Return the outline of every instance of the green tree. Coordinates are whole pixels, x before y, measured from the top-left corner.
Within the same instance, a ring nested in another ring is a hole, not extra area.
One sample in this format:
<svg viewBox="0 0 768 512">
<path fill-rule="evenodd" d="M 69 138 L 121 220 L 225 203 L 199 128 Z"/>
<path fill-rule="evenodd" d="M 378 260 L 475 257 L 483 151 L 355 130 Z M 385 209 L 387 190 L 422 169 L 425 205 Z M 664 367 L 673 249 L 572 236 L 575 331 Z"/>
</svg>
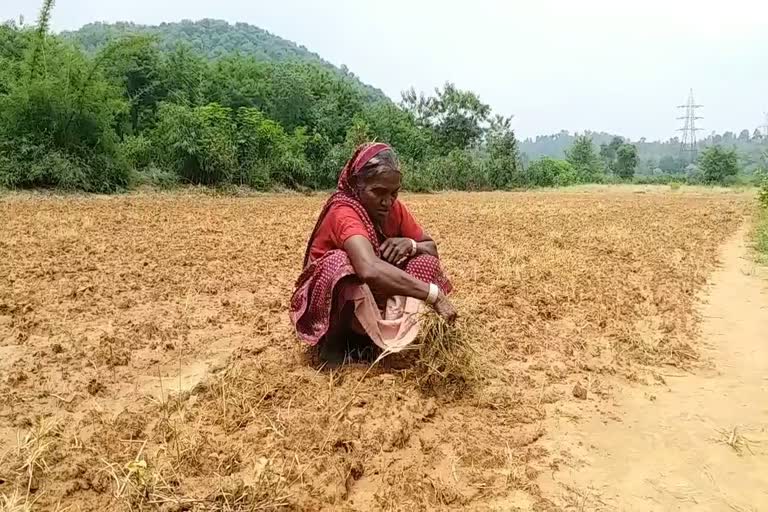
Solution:
<svg viewBox="0 0 768 512">
<path fill-rule="evenodd" d="M 599 158 L 595 152 L 591 137 L 585 135 L 577 137 L 574 141 L 572 146 L 566 152 L 566 159 L 571 164 L 575 171 L 580 182 L 586 183 L 600 181 L 603 175 L 603 169 Z"/>
<path fill-rule="evenodd" d="M 205 85 L 205 96 L 207 100 L 234 109 L 242 107 L 253 107 L 265 112 L 269 106 L 269 99 L 274 88 L 270 78 L 273 67 L 271 63 L 258 61 L 253 58 L 234 54 L 225 56 L 215 61 L 211 66 L 208 79 Z"/>
<path fill-rule="evenodd" d="M 617 150 L 616 159 L 613 168 L 613 172 L 622 179 L 630 179 L 634 176 L 638 161 L 637 147 L 633 145 L 624 143 L 626 144 L 621 144 Z"/>
<path fill-rule="evenodd" d="M 28 47 L 30 37 L 28 32 L 21 31 L 11 22 L 0 25 L 0 71 L 0 95 L 9 93 L 11 85 L 15 82 L 20 79 L 21 65 Z"/>
<path fill-rule="evenodd" d="M 379 102 L 365 107 L 360 114 L 360 119 L 365 122 L 368 127 L 369 134 L 373 139 L 386 142 L 396 148 L 401 159 L 416 161 L 421 161 L 428 157 L 434 142 L 432 138 L 432 132 L 417 125 L 412 114 L 391 103 Z"/>
<path fill-rule="evenodd" d="M 434 130 L 437 142 L 442 154 L 446 154 L 455 149 L 467 149 L 479 143 L 485 132 L 484 125 L 489 121 L 491 113 L 490 107 L 481 101 L 475 93 L 458 89 L 454 84 L 447 82 L 442 89 L 436 88 L 434 96 L 428 97 L 417 95 L 413 89 L 403 93 L 402 106 L 422 125 Z"/>
<path fill-rule="evenodd" d="M 307 139 L 304 129 L 298 129 L 292 134 L 286 133 L 282 126 L 256 109 L 244 107 L 238 110 L 236 118 L 238 133 L 237 145 L 241 174 L 240 182 L 259 188 L 265 188 L 274 182 L 290 186 L 308 183 L 309 167 L 305 154 Z"/>
<path fill-rule="evenodd" d="M 167 94 L 167 97 L 171 102 L 193 106 L 198 106 L 204 104 L 204 91 L 203 86 L 208 73 L 207 63 L 187 45 L 179 44 L 173 51 L 166 56 L 162 72 L 163 82 L 163 87 Z"/>
<path fill-rule="evenodd" d="M 750 140 L 750 135 L 749 130 L 745 129 L 743 129 L 740 133 L 738 137 L 738 141 L 743 142 L 749 142 Z"/>
<path fill-rule="evenodd" d="M 147 128 L 151 128 L 159 104 L 165 97 L 163 82 L 162 57 L 153 39 L 135 36 L 117 40 L 107 45 L 99 53 L 96 58 L 103 61 L 106 76 L 117 84 L 124 92 L 124 96 L 128 103 L 127 122 L 126 133 L 137 134 Z"/>
<path fill-rule="evenodd" d="M 726 183 L 731 178 L 736 176 L 739 170 L 738 157 L 734 149 L 725 149 L 721 146 L 712 146 L 705 149 L 701 154 L 698 161 L 698 166 L 702 173 L 704 181 L 708 183 Z"/>
<path fill-rule="evenodd" d="M 282 65 L 273 67 L 270 78 L 271 86 L 270 96 L 268 100 L 267 112 L 270 118 L 274 119 L 290 131 L 302 126 L 311 125 L 313 116 L 312 111 L 314 99 L 312 92 L 310 78 L 306 72 L 307 70 L 298 65 Z"/>
<path fill-rule="evenodd" d="M 670 174 L 676 174 L 684 172 L 686 165 L 685 161 L 680 158 L 668 155 L 666 155 L 659 160 L 659 168 L 664 172 Z"/>
<path fill-rule="evenodd" d="M 613 137 L 610 143 L 606 144 L 604 143 L 600 145 L 600 156 L 602 159 L 606 168 L 615 173 L 615 167 L 617 159 L 618 150 L 624 143 L 624 139 L 620 137 Z"/>
<path fill-rule="evenodd" d="M 511 118 L 496 116 L 491 122 L 487 135 L 487 144 L 488 158 L 486 163 L 487 169 L 486 173 L 489 185 L 493 188 L 500 189 L 524 185 L 521 172 L 522 169 L 517 141 L 511 126 Z"/>
</svg>

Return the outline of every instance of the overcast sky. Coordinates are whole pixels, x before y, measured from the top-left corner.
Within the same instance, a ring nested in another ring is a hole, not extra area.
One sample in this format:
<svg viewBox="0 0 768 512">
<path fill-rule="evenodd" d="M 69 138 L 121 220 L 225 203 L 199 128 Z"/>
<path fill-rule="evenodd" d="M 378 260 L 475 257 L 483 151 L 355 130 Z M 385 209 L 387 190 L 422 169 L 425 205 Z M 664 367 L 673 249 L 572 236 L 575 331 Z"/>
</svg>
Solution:
<svg viewBox="0 0 768 512">
<path fill-rule="evenodd" d="M 498 113 L 513 115 L 518 137 L 554 133 L 562 129 L 606 131 L 632 137 L 669 138 L 678 126 L 676 105 L 684 103 L 690 87 L 703 105 L 701 125 L 708 131 L 754 129 L 764 122 L 763 112 L 768 110 L 768 3 L 764 0 L 738 0 L 711 2 L 700 0 L 605 0 L 507 0 L 392 0 L 381 2 L 353 0 L 58 0 L 53 15 L 54 30 L 73 29 L 92 21 L 131 21 L 148 24 L 185 19 L 214 18 L 251 23 L 301 44 L 337 65 L 343 63 L 364 80 L 378 87 L 395 100 L 408 87 L 429 91 L 448 80 L 474 91 Z M 0 0 L 0 19 L 16 18 L 22 13 L 29 22 L 36 18 L 39 0 Z"/>
</svg>

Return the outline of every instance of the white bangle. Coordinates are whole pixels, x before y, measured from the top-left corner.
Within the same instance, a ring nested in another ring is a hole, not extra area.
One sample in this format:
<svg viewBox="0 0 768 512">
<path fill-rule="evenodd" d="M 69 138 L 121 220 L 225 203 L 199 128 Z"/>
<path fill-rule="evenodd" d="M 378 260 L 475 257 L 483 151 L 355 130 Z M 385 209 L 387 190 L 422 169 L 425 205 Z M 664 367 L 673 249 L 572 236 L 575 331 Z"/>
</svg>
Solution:
<svg viewBox="0 0 768 512">
<path fill-rule="evenodd" d="M 438 299 L 439 295 L 439 289 L 437 285 L 432 282 L 429 286 L 429 290 L 426 302 L 431 305 L 435 305 Z"/>
<path fill-rule="evenodd" d="M 411 239 L 412 248 L 411 255 L 412 256 L 416 255 L 417 251 L 418 251 L 417 242 L 413 239 Z"/>
</svg>

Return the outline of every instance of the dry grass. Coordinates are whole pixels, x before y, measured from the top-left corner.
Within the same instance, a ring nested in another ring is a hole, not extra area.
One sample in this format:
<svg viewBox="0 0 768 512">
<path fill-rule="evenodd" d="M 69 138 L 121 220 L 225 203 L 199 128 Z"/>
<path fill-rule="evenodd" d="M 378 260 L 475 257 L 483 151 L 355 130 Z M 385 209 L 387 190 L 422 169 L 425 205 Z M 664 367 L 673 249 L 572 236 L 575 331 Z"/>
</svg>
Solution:
<svg viewBox="0 0 768 512">
<path fill-rule="evenodd" d="M 758 261 L 764 264 L 768 264 L 768 206 L 759 210 L 756 216 L 756 220 L 753 232 L 754 246 L 757 252 L 757 257 Z"/>
<path fill-rule="evenodd" d="M 35 499 L 34 493 L 39 489 L 40 481 L 49 470 L 49 460 L 60 437 L 62 429 L 58 421 L 50 418 L 38 418 L 30 429 L 24 434 L 18 433 L 15 448 L 0 459 L 3 468 L 0 472 L 0 480 L 10 486 L 12 490 L 9 495 L 3 494 L 4 506 L 13 511 L 15 507 L 31 506 Z"/>
<path fill-rule="evenodd" d="M 415 347 L 418 351 L 418 364 L 424 368 L 424 374 L 418 378 L 422 389 L 432 394 L 448 393 L 455 394 L 463 392 L 467 387 L 491 377 L 491 367 L 482 361 L 481 356 L 472 345 L 471 334 L 462 322 L 452 326 L 433 312 L 428 312 L 423 315 L 419 335 Z"/>
<path fill-rule="evenodd" d="M 335 371 L 319 370 L 293 335 L 285 313 L 308 233 L 325 198 L 292 196 L 218 197 L 190 194 L 139 195 L 107 198 L 5 196 L 0 199 L 0 218 L 7 219 L 0 242 L 0 275 L 9 276 L 9 286 L 0 287 L 0 456 L 0 494 L 48 510 L 58 506 L 84 510 L 406 510 L 484 508 L 515 491 L 540 501 L 536 477 L 551 462 L 540 444 L 542 420 L 566 400 L 578 403 L 571 393 L 575 382 L 590 382 L 591 404 L 604 375 L 636 377 L 650 364 L 693 365 L 697 357 L 695 297 L 715 263 L 718 245 L 734 232 L 749 207 L 750 197 L 685 188 L 673 194 L 650 188 L 644 195 L 620 188 L 551 192 L 430 195 L 404 198 L 439 243 L 444 265 L 456 285 L 455 302 L 465 323 L 455 332 L 433 323 L 437 336 L 409 355 L 385 358 L 373 367 L 351 365 Z M 444 386 L 470 380 L 472 386 Z"/>
<path fill-rule="evenodd" d="M 751 446 L 757 442 L 746 437 L 739 429 L 737 425 L 730 429 L 719 429 L 717 430 L 720 435 L 718 441 L 728 446 L 732 449 L 739 455 L 743 455 L 747 452 L 754 454 Z"/>
<path fill-rule="evenodd" d="M 32 505 L 25 495 L 18 490 L 14 490 L 10 495 L 0 494 L 0 512 L 32 512 Z"/>
</svg>

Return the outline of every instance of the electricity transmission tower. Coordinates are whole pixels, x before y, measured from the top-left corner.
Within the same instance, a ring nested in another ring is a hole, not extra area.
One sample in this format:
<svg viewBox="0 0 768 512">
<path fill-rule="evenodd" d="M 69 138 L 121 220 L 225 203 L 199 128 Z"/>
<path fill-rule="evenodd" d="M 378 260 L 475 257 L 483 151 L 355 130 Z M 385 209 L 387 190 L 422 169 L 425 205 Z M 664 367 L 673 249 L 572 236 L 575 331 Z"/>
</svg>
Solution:
<svg viewBox="0 0 768 512">
<path fill-rule="evenodd" d="M 764 112 L 764 124 L 760 126 L 760 130 L 762 133 L 764 138 L 768 140 L 768 112 Z"/>
<path fill-rule="evenodd" d="M 696 116 L 696 110 L 704 106 L 695 103 L 692 88 L 689 93 L 687 104 L 678 106 L 679 109 L 685 109 L 685 115 L 677 118 L 679 120 L 684 120 L 684 126 L 677 130 L 683 132 L 681 139 L 681 144 L 680 149 L 681 157 L 692 163 L 696 161 L 698 150 L 696 132 L 702 129 L 696 127 L 696 121 L 704 118 Z"/>
</svg>

